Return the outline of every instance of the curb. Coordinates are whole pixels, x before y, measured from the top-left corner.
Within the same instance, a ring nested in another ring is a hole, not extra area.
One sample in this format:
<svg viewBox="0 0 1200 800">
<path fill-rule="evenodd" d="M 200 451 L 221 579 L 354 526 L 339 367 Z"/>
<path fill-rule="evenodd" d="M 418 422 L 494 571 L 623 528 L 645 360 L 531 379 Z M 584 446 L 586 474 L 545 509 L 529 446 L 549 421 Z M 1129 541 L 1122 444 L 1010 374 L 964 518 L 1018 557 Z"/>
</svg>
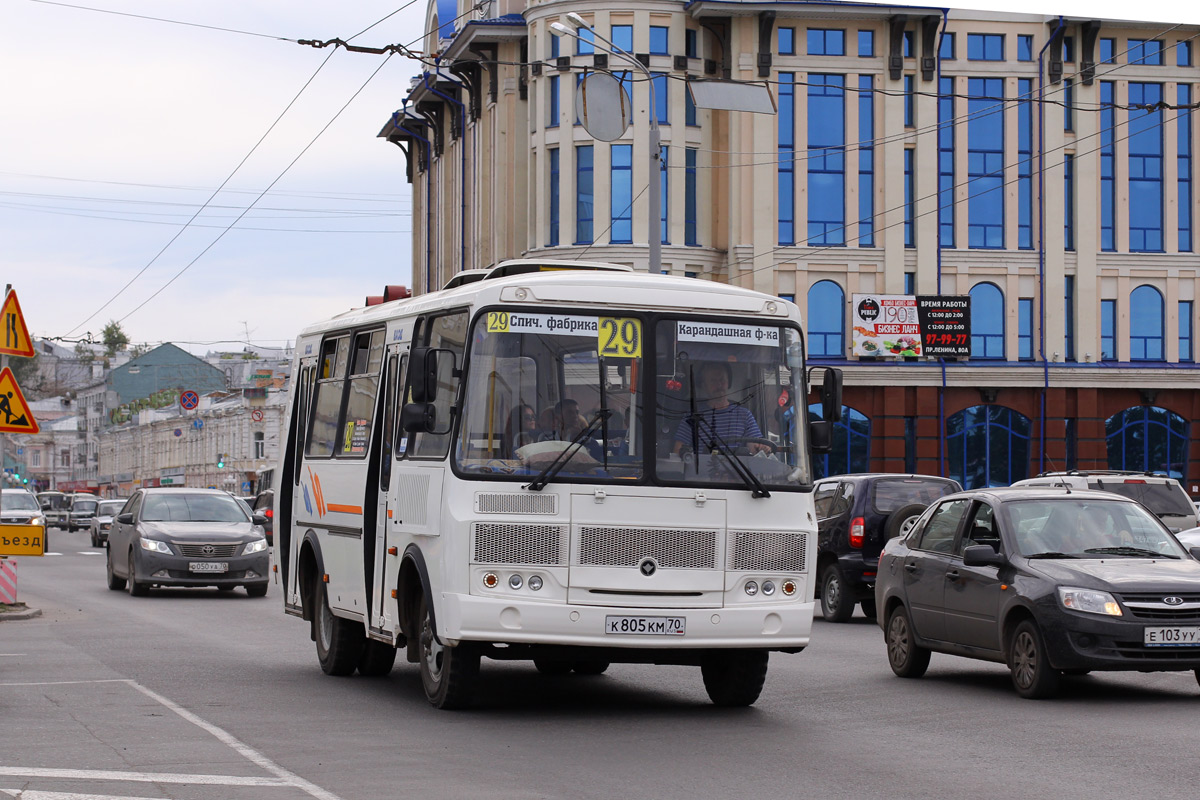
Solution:
<svg viewBox="0 0 1200 800">
<path fill-rule="evenodd" d="M 42 610 L 38 608 L 26 608 L 19 611 L 9 611 L 0 613 L 0 622 L 25 620 L 37 617 L 42 616 Z"/>
</svg>

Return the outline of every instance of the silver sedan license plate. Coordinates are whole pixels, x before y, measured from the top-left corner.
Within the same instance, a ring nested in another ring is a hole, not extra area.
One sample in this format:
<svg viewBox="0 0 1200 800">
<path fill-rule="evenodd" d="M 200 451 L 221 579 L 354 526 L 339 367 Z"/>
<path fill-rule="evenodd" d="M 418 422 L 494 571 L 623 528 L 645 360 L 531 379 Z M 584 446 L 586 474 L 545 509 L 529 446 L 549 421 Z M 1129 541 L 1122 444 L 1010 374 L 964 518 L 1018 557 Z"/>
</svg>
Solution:
<svg viewBox="0 0 1200 800">
<path fill-rule="evenodd" d="M 686 619 L 678 617 L 637 616 L 626 616 L 608 615 L 606 619 L 605 634 L 624 635 L 650 635 L 681 636 L 685 635 Z"/>
<path fill-rule="evenodd" d="M 1200 647 L 1200 627 L 1189 627 L 1168 626 L 1164 627 L 1145 627 L 1144 632 L 1144 645 L 1148 647 Z"/>
<path fill-rule="evenodd" d="M 189 562 L 189 571 L 197 573 L 224 573 L 228 571 L 228 562 L 202 561 L 200 562 Z"/>
</svg>

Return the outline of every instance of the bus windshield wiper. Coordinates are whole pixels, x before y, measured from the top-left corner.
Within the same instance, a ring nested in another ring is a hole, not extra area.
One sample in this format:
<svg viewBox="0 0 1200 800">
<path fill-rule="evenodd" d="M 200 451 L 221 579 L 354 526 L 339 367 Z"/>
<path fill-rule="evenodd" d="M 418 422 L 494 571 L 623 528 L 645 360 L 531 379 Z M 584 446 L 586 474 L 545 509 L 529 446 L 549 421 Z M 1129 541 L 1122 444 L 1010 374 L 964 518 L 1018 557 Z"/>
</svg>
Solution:
<svg viewBox="0 0 1200 800">
<path fill-rule="evenodd" d="M 693 414 L 691 419 L 694 432 L 698 430 L 698 423 L 702 423 L 710 437 L 710 446 L 729 463 L 733 470 L 751 492 L 754 498 L 761 498 L 770 497 L 770 493 L 753 472 L 745 465 L 728 444 L 723 441 L 716 431 L 715 426 L 710 424 L 702 415 Z"/>
<path fill-rule="evenodd" d="M 602 422 L 606 422 L 612 412 L 607 409 L 600 409 L 595 414 L 587 426 L 578 433 L 562 451 L 528 484 L 524 488 L 534 491 L 541 491 L 579 450 L 583 448 L 583 441 L 590 436 Z"/>
</svg>

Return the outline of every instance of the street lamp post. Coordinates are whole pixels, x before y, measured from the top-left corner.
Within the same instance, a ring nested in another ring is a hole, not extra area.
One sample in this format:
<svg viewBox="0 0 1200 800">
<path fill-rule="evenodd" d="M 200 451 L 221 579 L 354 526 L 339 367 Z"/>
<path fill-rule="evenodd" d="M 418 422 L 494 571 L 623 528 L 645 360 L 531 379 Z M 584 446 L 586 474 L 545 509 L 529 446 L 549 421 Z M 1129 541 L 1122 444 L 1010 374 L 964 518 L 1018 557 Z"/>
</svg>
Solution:
<svg viewBox="0 0 1200 800">
<path fill-rule="evenodd" d="M 560 22 L 551 22 L 549 26 L 554 32 L 584 41 L 575 31 L 582 28 L 587 28 L 608 47 L 610 53 L 621 58 L 644 74 L 649 86 L 649 134 L 650 168 L 648 191 L 649 223 L 647 232 L 649 251 L 649 267 L 652 274 L 661 272 L 662 257 L 661 252 L 661 150 L 654 79 L 648 68 L 635 58 L 598 32 L 577 13 L 571 11 L 564 16 L 576 28 L 573 30 Z"/>
</svg>

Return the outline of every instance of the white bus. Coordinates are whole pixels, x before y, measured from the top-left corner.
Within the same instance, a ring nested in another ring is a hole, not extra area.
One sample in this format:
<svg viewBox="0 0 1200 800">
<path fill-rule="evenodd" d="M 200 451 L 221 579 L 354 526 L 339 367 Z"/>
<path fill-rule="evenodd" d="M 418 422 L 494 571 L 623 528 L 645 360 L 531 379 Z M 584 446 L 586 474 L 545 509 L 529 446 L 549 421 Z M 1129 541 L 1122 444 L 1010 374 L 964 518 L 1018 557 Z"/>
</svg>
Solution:
<svg viewBox="0 0 1200 800">
<path fill-rule="evenodd" d="M 620 266 L 579 262 L 512 261 L 461 275 L 439 292 L 355 309 L 305 329 L 297 341 L 286 443 L 276 477 L 276 546 L 286 612 L 308 620 L 322 670 L 331 675 L 387 675 L 400 647 L 419 668 L 425 694 L 439 709 L 468 705 L 482 658 L 531 661 L 541 672 L 599 674 L 612 662 L 699 665 L 707 692 L 717 705 L 750 705 L 761 692 L 770 651 L 796 653 L 810 643 L 817 545 L 810 453 L 828 448 L 841 403 L 841 372 L 827 368 L 819 391 L 824 420 L 808 422 L 801 322 L 797 306 L 776 297 L 706 281 L 647 275 Z"/>
</svg>

